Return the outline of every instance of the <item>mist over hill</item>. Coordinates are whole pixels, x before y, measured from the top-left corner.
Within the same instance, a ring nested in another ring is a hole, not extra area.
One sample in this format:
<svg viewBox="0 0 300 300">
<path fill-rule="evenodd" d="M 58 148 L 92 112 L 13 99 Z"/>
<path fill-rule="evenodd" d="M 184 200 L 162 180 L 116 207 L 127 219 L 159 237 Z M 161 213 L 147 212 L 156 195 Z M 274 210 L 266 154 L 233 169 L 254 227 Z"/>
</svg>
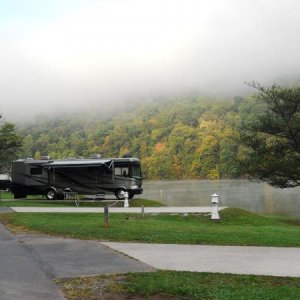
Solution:
<svg viewBox="0 0 300 300">
<path fill-rule="evenodd" d="M 243 149 L 236 141 L 241 119 L 251 118 L 251 113 L 255 114 L 253 98 L 246 98 L 236 97 L 232 99 L 226 99 L 198 97 L 188 97 L 166 100 L 148 101 L 132 107 L 126 111 L 120 111 L 113 114 L 69 114 L 48 119 L 44 118 L 18 128 L 19 133 L 23 136 L 23 146 L 20 156 L 38 158 L 42 155 L 49 155 L 55 158 L 82 157 L 90 157 L 94 154 L 100 154 L 104 157 L 119 157 L 129 152 L 142 160 L 144 176 L 149 179 L 170 178 L 178 179 L 191 178 L 236 178 L 242 176 L 236 157 L 243 156 Z"/>
<path fill-rule="evenodd" d="M 299 16 L 300 2 L 293 0 L 251 1 L 225 0 L 167 0 L 163 1 L 153 0 L 47 0 L 39 1 L 33 0 L 21 1 L 0 1 L 0 64 L 0 88 L 1 92 L 0 111 L 7 121 L 20 122 L 69 113 L 74 115 L 95 112 L 113 116 L 121 110 L 125 110 L 132 103 L 137 107 L 148 99 L 204 95 L 204 97 L 224 97 L 245 96 L 251 92 L 244 82 L 259 81 L 264 87 L 274 83 L 283 84 L 294 81 L 299 82 L 300 59 L 299 44 L 300 20 Z"/>
</svg>

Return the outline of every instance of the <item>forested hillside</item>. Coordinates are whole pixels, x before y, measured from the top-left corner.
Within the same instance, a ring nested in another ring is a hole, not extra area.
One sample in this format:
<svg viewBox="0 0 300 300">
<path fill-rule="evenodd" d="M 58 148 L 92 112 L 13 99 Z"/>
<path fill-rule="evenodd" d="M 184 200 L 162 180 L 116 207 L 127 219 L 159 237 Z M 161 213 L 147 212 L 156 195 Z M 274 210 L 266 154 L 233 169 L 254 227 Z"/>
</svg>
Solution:
<svg viewBox="0 0 300 300">
<path fill-rule="evenodd" d="M 237 141 L 241 120 L 246 121 L 258 108 L 251 97 L 246 99 L 235 98 L 230 100 L 197 98 L 175 99 L 171 100 L 147 102 L 138 105 L 126 112 L 117 112 L 112 116 L 102 116 L 98 113 L 82 115 L 69 115 L 49 119 L 42 119 L 31 124 L 18 129 L 24 138 L 21 156 L 39 158 L 40 155 L 49 155 L 53 158 L 81 157 L 89 157 L 93 154 L 100 154 L 104 157 L 111 157 L 122 156 L 129 151 L 133 156 L 141 158 L 144 176 L 149 179 L 171 179 L 204 178 L 216 179 L 221 178 L 235 178 L 243 175 L 240 171 L 237 157 L 242 159 L 244 151 Z"/>
</svg>

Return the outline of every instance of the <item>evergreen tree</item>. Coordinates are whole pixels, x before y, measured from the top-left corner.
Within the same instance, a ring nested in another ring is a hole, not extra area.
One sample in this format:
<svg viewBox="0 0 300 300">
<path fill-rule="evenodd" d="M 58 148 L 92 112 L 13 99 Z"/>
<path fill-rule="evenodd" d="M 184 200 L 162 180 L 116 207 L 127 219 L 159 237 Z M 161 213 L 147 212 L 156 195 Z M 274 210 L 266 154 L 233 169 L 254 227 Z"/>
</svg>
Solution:
<svg viewBox="0 0 300 300">
<path fill-rule="evenodd" d="M 7 172 L 10 170 L 11 162 L 18 156 L 18 152 L 21 147 L 22 143 L 21 141 L 21 137 L 16 133 L 14 124 L 8 123 L 4 123 L 0 128 L 0 169 L 2 173 Z"/>
<path fill-rule="evenodd" d="M 250 85 L 260 92 L 255 96 L 256 107 L 260 107 L 260 112 L 254 117 L 245 120 L 241 129 L 240 142 L 246 146 L 241 160 L 241 164 L 244 172 L 249 174 L 252 178 L 264 181 L 273 186 L 284 188 L 289 187 L 300 186 L 300 88 L 286 88 L 274 85 L 270 88 L 265 88 L 257 83 L 253 83 Z"/>
</svg>

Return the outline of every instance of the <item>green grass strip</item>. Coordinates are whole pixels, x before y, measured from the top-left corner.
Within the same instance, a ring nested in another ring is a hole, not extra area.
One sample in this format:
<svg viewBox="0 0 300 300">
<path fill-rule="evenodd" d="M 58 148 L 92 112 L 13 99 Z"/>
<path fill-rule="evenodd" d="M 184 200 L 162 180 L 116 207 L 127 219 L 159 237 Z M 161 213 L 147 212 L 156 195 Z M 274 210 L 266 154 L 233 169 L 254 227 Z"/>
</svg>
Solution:
<svg viewBox="0 0 300 300">
<path fill-rule="evenodd" d="M 15 200 L 8 198 L 1 198 L 4 200 L 0 200 L 0 207 L 76 207 L 75 201 L 67 200 L 69 201 L 61 200 L 51 200 L 41 199 L 40 196 L 35 198 L 31 197 L 27 199 Z M 99 200 L 94 201 L 92 200 L 86 200 L 82 199 L 79 203 L 79 207 L 103 207 L 106 205 L 112 205 L 112 203 L 114 207 L 124 207 L 124 201 L 110 200 L 111 201 Z M 152 207 L 163 206 L 165 205 L 155 200 L 141 199 L 131 199 L 129 203 L 130 203 L 130 207 L 141 207 L 142 204 L 146 207 Z"/>
<path fill-rule="evenodd" d="M 299 299 L 300 291 L 300 278 L 279 277 L 246 275 L 221 274 L 217 273 L 178 272 L 174 271 L 156 271 L 158 272 L 140 273 L 130 273 L 123 275 L 84 277 L 72 279 L 58 280 L 57 282 L 64 292 L 68 299 L 98 299 L 99 294 L 104 298 L 99 299 L 117 299 L 146 299 L 153 296 L 156 299 L 223 299 L 221 300 L 243 299 L 247 300 L 255 299 L 259 300 L 264 299 L 268 300 Z"/>
<path fill-rule="evenodd" d="M 220 212 L 221 216 L 221 222 L 215 222 L 211 221 L 209 216 L 204 214 L 176 215 L 156 214 L 158 215 L 145 215 L 143 219 L 140 214 L 109 214 L 109 228 L 104 228 L 103 214 L 85 213 L 12 213 L 0 215 L 0 222 L 5 223 L 12 227 L 21 227 L 27 230 L 36 231 L 52 235 L 69 237 L 73 238 L 118 241 L 132 241 L 150 243 L 198 244 L 228 245 L 263 246 L 296 247 L 300 247 L 300 224 L 299 219 L 276 217 L 262 216 L 238 209 L 229 208 Z"/>
</svg>

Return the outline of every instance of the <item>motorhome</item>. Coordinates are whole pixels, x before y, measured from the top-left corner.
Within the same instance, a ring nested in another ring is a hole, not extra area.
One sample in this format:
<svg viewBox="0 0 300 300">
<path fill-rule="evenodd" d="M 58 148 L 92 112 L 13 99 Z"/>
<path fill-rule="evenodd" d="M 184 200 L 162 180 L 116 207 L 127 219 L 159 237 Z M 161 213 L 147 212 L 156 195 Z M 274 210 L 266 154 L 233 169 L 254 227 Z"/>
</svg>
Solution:
<svg viewBox="0 0 300 300">
<path fill-rule="evenodd" d="M 48 157 L 45 159 L 38 160 L 32 159 L 20 159 L 13 162 L 12 167 L 12 186 L 11 188 L 14 198 L 23 198 L 29 195 L 45 195 L 49 200 L 58 199 L 63 199 L 66 192 L 75 192 L 79 194 L 95 195 L 100 194 L 113 194 L 119 199 L 124 199 L 126 191 L 131 199 L 136 194 L 140 194 L 143 192 L 141 167 L 139 159 L 130 157 L 116 158 L 78 159 L 71 159 L 53 160 Z"/>
</svg>

